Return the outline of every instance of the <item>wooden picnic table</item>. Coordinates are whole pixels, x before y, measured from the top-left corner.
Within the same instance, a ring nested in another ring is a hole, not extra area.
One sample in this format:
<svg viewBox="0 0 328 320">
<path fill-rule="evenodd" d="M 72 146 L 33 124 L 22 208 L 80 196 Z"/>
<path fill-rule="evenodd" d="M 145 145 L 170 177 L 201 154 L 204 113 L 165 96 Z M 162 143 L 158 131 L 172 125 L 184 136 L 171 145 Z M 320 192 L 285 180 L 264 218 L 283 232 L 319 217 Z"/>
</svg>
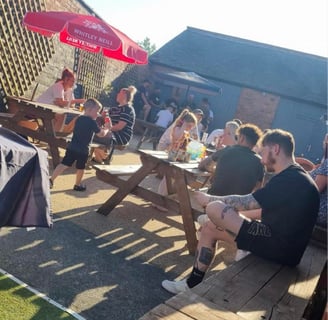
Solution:
<svg viewBox="0 0 328 320">
<path fill-rule="evenodd" d="M 66 135 L 64 133 L 59 137 L 55 131 L 53 125 L 53 120 L 56 114 L 62 114 L 66 115 L 69 114 L 80 115 L 81 112 L 72 108 L 61 108 L 57 106 L 37 102 L 18 97 L 11 96 L 7 96 L 8 106 L 8 113 L 0 113 L 0 125 L 17 133 L 20 134 L 31 137 L 33 139 L 46 142 L 49 146 L 53 164 L 54 167 L 61 162 L 58 147 L 66 148 L 68 142 L 62 137 Z M 27 121 L 35 122 L 36 128 L 26 126 Z"/>
<path fill-rule="evenodd" d="M 148 139 L 152 142 L 153 146 L 153 150 L 156 150 L 157 145 L 162 134 L 165 132 L 166 128 L 162 127 L 150 122 L 144 120 L 138 119 L 136 119 L 135 124 L 135 125 L 137 129 L 142 130 L 142 133 L 137 144 L 136 149 L 139 149 L 143 143 L 144 142 Z"/>
<path fill-rule="evenodd" d="M 183 225 L 186 237 L 187 245 L 190 254 L 194 255 L 197 245 L 196 230 L 194 222 L 199 214 L 203 213 L 201 208 L 192 206 L 189 194 L 189 190 L 188 185 L 193 187 L 198 180 L 201 186 L 205 184 L 210 176 L 210 173 L 199 170 L 197 161 L 188 163 L 174 162 L 168 161 L 168 155 L 165 151 L 143 150 L 138 150 L 142 165 L 134 168 L 130 171 L 131 175 L 127 180 L 122 177 L 128 173 L 122 171 L 122 175 L 118 172 L 112 171 L 111 166 L 95 165 L 96 174 L 99 179 L 119 188 L 97 211 L 102 214 L 108 215 L 127 195 L 131 193 L 155 204 L 180 213 L 182 217 Z M 157 191 L 142 186 L 141 182 L 150 175 L 156 173 L 164 173 L 166 178 L 167 185 L 169 196 L 160 195 Z"/>
</svg>

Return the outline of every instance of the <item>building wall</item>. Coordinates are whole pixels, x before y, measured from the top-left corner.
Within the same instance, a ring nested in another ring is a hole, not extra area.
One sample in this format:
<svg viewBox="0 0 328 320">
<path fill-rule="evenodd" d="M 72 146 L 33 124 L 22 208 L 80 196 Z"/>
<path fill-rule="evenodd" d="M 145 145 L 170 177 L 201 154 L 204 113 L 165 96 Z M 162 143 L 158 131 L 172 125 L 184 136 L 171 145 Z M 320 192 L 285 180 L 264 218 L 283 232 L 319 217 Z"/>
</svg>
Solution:
<svg viewBox="0 0 328 320">
<path fill-rule="evenodd" d="M 308 103 L 292 100 L 286 97 L 282 97 L 265 92 L 258 91 L 253 89 L 241 87 L 224 82 L 220 82 L 210 79 L 214 82 L 222 89 L 219 95 L 207 95 L 196 91 L 190 92 L 194 94 L 196 103 L 200 101 L 203 96 L 208 98 L 214 113 L 214 120 L 210 126 L 209 131 L 219 128 L 224 128 L 225 123 L 234 118 L 238 118 L 244 122 L 250 122 L 258 125 L 261 129 L 274 128 L 280 128 L 289 131 L 294 135 L 295 141 L 295 154 L 298 156 L 303 156 L 316 163 L 321 159 L 323 151 L 322 148 L 322 141 L 327 129 L 326 123 L 322 120 L 322 116 L 327 112 L 325 108 Z M 156 71 L 166 71 L 174 69 L 165 68 L 152 65 L 147 76 L 151 79 Z M 163 99 L 168 98 L 175 89 L 171 86 L 163 86 Z M 182 90 L 181 95 L 185 94 Z"/>
<path fill-rule="evenodd" d="M 327 129 L 326 123 L 323 121 L 322 117 L 327 111 L 325 108 L 283 98 L 281 98 L 275 117 L 272 124 L 272 128 L 281 128 L 289 131 L 293 133 L 295 140 L 295 154 L 298 156 L 304 156 L 317 164 L 323 156 L 323 151 L 322 142 Z"/>
<path fill-rule="evenodd" d="M 43 37 L 36 33 L 27 30 L 20 25 L 25 12 L 42 10 L 51 11 L 64 11 L 77 12 L 85 14 L 92 14 L 91 10 L 84 5 L 83 1 L 73 0 L 36 0 L 32 2 L 28 0 L 0 0 L 3 11 L 1 19 L 0 37 L 5 40 L 0 47 L 0 62 L 2 66 L 0 73 L 0 91 L 1 101 L 5 102 L 5 95 L 12 95 L 30 98 L 36 86 L 35 98 L 39 95 L 57 79 L 61 77 L 62 70 L 67 67 L 75 71 L 82 70 L 78 76 L 79 81 L 84 88 L 85 98 L 92 96 L 98 98 L 103 88 L 112 86 L 120 78 L 119 85 L 128 85 L 137 81 L 137 71 L 130 72 L 134 68 L 138 68 L 116 60 L 103 57 L 99 55 L 83 52 L 83 61 L 79 63 L 79 55 L 75 48 L 59 42 L 57 35 L 51 39 Z"/>
<path fill-rule="evenodd" d="M 40 85 L 37 92 L 39 94 L 47 87 L 53 83 L 54 78 L 60 77 L 62 71 L 64 67 L 68 67 L 77 71 L 78 67 L 74 63 L 78 63 L 75 59 L 75 48 L 65 44 L 60 43 L 57 37 L 54 39 L 55 43 L 55 54 L 53 58 L 36 80 Z M 92 71 L 92 65 L 87 72 L 88 73 L 81 82 L 88 82 L 90 78 L 96 81 L 98 77 L 102 78 L 96 83 L 103 88 L 109 85 L 127 69 L 127 64 L 116 60 L 105 58 L 101 58 L 104 60 L 98 69 Z M 90 10 L 83 5 L 80 1 L 74 0 L 45 0 L 46 11 L 63 11 L 76 12 L 84 14 L 91 14 Z M 83 58 L 80 64 L 83 65 L 87 63 L 88 59 L 93 59 L 93 54 L 83 52 Z M 90 95 L 99 97 L 99 91 L 92 94 L 92 92 L 85 94 L 84 97 L 89 97 Z M 92 82 L 88 85 L 92 87 L 93 83 Z"/>
<path fill-rule="evenodd" d="M 241 92 L 235 116 L 244 122 L 248 122 L 253 123 L 257 125 L 262 129 L 271 128 L 272 124 L 279 102 L 280 97 L 264 92 L 260 92 L 252 89 L 244 88 Z"/>
</svg>

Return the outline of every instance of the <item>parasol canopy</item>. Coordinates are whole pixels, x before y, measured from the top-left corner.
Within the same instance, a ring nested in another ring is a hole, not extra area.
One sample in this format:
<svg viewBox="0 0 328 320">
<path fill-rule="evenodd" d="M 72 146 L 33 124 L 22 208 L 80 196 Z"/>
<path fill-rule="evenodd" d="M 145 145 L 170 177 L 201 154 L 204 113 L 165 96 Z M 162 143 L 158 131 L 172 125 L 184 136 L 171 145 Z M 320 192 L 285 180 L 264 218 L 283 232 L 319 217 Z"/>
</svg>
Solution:
<svg viewBox="0 0 328 320">
<path fill-rule="evenodd" d="M 136 43 L 123 33 L 95 16 L 81 14 L 69 12 L 53 11 L 40 11 L 38 12 L 27 12 L 24 17 L 22 23 L 29 30 L 35 32 L 47 37 L 51 37 L 58 34 L 60 41 L 75 47 L 94 53 L 102 53 L 104 56 L 129 63 L 144 64 L 148 63 L 148 53 Z"/>
<path fill-rule="evenodd" d="M 201 88 L 207 90 L 214 91 L 219 93 L 221 89 L 218 85 L 201 76 L 194 72 L 184 72 L 174 71 L 170 71 L 168 72 L 157 72 L 156 75 L 157 76 L 165 81 L 169 82 L 169 81 L 173 82 L 177 84 L 182 84 L 186 85 L 188 89 L 191 87 Z"/>
</svg>

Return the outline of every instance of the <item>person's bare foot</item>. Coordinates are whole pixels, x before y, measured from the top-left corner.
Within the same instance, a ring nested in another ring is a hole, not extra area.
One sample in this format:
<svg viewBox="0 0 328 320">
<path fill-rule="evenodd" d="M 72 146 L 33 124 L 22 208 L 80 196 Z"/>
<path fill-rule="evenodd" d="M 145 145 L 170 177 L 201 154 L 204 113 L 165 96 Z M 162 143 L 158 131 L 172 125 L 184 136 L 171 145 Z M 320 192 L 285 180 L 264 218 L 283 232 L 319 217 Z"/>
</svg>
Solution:
<svg viewBox="0 0 328 320">
<path fill-rule="evenodd" d="M 195 199 L 201 207 L 205 208 L 209 202 L 210 198 L 210 195 L 207 194 L 203 192 L 199 191 L 195 191 L 194 193 L 194 197 Z"/>
</svg>

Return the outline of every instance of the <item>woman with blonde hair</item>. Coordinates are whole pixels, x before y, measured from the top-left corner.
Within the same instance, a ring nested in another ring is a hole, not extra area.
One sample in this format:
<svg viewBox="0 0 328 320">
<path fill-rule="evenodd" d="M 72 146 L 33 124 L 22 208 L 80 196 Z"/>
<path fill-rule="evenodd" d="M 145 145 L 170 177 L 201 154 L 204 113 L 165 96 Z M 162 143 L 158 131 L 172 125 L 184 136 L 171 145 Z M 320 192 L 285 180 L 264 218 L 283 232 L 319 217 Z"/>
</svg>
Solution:
<svg viewBox="0 0 328 320">
<path fill-rule="evenodd" d="M 133 129 L 136 117 L 134 109 L 132 105 L 135 93 L 138 91 L 134 86 L 130 86 L 122 89 L 117 93 L 116 99 L 118 106 L 109 108 L 109 114 L 112 125 L 110 132 L 107 136 L 102 138 L 95 136 L 94 142 L 103 144 L 109 146 L 114 146 L 118 145 L 122 146 L 127 145 L 130 141 L 133 135 Z M 101 163 L 106 160 L 108 155 L 107 151 L 102 148 L 95 148 L 94 153 L 94 161 Z"/>
<path fill-rule="evenodd" d="M 185 133 L 189 133 L 197 124 L 197 119 L 195 115 L 187 109 L 184 109 L 169 128 L 164 132 L 159 141 L 157 148 L 159 150 L 166 151 L 173 147 L 182 141 L 185 137 Z"/>
<path fill-rule="evenodd" d="M 160 139 L 157 149 L 163 151 L 168 151 L 174 149 L 178 149 L 182 144 L 186 137 L 190 132 L 197 124 L 197 119 L 194 113 L 185 108 L 176 119 L 172 125 L 166 130 Z M 165 175 L 161 181 L 158 188 L 158 193 L 162 195 L 167 195 L 168 193 L 166 180 Z M 167 209 L 157 205 L 153 204 L 153 207 L 157 208 L 158 210 L 166 212 Z M 163 176 L 163 174 L 159 174 L 159 178 Z"/>
</svg>

